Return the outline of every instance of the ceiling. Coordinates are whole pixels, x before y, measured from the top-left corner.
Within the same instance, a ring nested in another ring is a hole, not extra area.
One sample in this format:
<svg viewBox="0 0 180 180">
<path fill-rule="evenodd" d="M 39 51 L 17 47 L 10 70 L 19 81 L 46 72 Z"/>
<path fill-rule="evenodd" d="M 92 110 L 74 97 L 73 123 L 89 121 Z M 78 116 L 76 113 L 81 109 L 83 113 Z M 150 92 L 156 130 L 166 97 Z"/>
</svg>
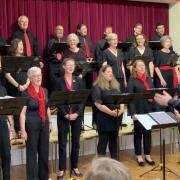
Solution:
<svg viewBox="0 0 180 180">
<path fill-rule="evenodd" d="M 171 3 L 175 3 L 180 2 L 180 0 L 128 0 L 130 1 L 134 1 L 147 2 L 161 3 L 169 3 L 167 4 Z"/>
</svg>

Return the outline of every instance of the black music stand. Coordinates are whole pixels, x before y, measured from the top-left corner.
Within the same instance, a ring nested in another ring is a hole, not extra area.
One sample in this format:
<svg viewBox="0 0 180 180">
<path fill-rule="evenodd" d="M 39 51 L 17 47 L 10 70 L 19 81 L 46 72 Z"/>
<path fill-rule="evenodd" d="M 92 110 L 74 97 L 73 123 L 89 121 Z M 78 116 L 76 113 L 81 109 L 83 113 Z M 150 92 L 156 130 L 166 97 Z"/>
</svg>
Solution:
<svg viewBox="0 0 180 180">
<path fill-rule="evenodd" d="M 34 56 L 28 57 L 22 56 L 18 57 L 12 56 L 2 56 L 1 60 L 2 68 L 2 72 L 5 73 L 15 73 L 26 72 L 29 68 L 34 66 L 39 67 L 40 65 L 39 63 L 40 61 L 38 56 Z"/>
<path fill-rule="evenodd" d="M 99 64 L 99 63 L 94 61 L 90 62 L 78 61 L 80 62 L 76 62 L 76 72 L 80 72 L 81 75 L 82 73 L 82 77 L 85 77 L 87 73 L 90 73 L 99 71 L 99 67 L 100 69 Z"/>
<path fill-rule="evenodd" d="M 118 42 L 117 48 L 121 49 L 123 52 L 127 52 L 128 51 L 131 46 L 132 48 L 132 43 L 130 42 L 120 42 L 119 44 Z"/>
<path fill-rule="evenodd" d="M 16 98 L 7 96 L 7 97 L 0 98 L 0 115 L 19 115 L 24 105 L 25 107 L 27 100 L 27 98 L 20 97 Z"/>
<path fill-rule="evenodd" d="M 7 56 L 9 52 L 10 45 L 4 45 L 0 46 L 0 56 Z"/>
<path fill-rule="evenodd" d="M 154 122 L 154 125 L 152 125 L 152 129 L 159 129 L 163 131 L 160 131 L 162 139 L 159 140 L 162 141 L 163 141 L 163 148 L 161 153 L 160 151 L 160 164 L 156 166 L 150 170 L 140 175 L 140 177 L 141 177 L 148 173 L 152 171 L 162 171 L 163 175 L 163 180 L 167 179 L 165 175 L 166 171 L 172 173 L 176 176 L 180 178 L 180 176 L 178 175 L 167 167 L 166 168 L 165 159 L 165 139 L 164 130 L 165 128 L 174 127 L 180 126 L 180 120 L 177 118 L 176 118 L 174 114 L 169 112 L 170 113 L 163 112 L 163 111 L 161 112 L 149 113 L 145 115 L 145 117 L 147 117 L 151 118 L 152 122 Z M 135 115 L 136 117 L 144 127 L 146 126 L 146 122 L 143 120 L 142 119 L 141 115 Z M 151 129 L 146 129 L 149 130 Z M 161 169 L 156 169 L 159 168 Z M 143 117 L 144 118 L 144 114 Z"/>
<path fill-rule="evenodd" d="M 161 45 L 160 41 L 149 41 L 148 43 L 150 48 L 155 51 L 160 50 L 162 49 L 162 45 Z"/>
<path fill-rule="evenodd" d="M 50 106 L 56 106 L 65 105 L 69 107 L 69 113 L 70 111 L 71 105 L 80 104 L 84 104 L 88 97 L 90 93 L 90 90 L 80 90 L 78 91 L 70 91 L 72 92 L 64 91 L 56 91 L 51 94 L 48 104 Z M 69 127 L 68 131 L 69 137 L 69 178 L 68 178 L 69 180 L 73 180 L 72 177 L 71 160 L 71 140 L 70 121 L 69 123 Z"/>
<path fill-rule="evenodd" d="M 54 51 L 57 53 L 63 53 L 66 49 L 70 48 L 69 47 L 66 42 L 61 42 L 59 43 L 54 43 L 51 49 L 51 51 L 55 52 Z"/>
</svg>

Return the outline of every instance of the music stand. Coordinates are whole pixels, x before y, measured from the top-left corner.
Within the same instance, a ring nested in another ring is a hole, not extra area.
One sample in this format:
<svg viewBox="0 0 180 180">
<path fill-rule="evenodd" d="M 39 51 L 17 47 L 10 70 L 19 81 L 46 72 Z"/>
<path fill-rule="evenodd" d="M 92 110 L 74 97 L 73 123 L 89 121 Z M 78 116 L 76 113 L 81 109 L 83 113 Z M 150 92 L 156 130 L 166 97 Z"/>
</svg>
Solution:
<svg viewBox="0 0 180 180">
<path fill-rule="evenodd" d="M 167 113 L 162 111 L 163 112 L 159 112 L 149 113 L 145 115 L 135 115 L 135 116 L 140 122 L 147 130 L 154 129 L 158 129 L 163 130 L 163 133 L 160 135 L 164 137 L 159 141 L 163 141 L 163 147 L 162 151 L 160 155 L 160 164 L 156 166 L 148 171 L 140 175 L 140 177 L 141 177 L 148 173 L 152 171 L 156 171 L 162 170 L 163 174 L 163 180 L 165 180 L 165 174 L 166 170 L 172 173 L 178 177 L 180 177 L 179 175 L 178 175 L 167 167 L 166 168 L 165 159 L 165 135 L 164 130 L 165 128 L 174 127 L 180 126 L 180 120 L 177 118 L 176 118 L 174 114 L 170 112 Z M 151 128 L 147 128 L 147 123 L 146 125 L 145 119 L 149 121 L 149 120 L 153 122 L 150 122 L 153 124 Z M 156 168 L 159 168 L 160 166 L 160 169 L 159 170 Z M 151 119 L 146 119 L 147 117 Z M 161 130 L 160 133 L 162 132 Z"/>
<path fill-rule="evenodd" d="M 66 49 L 70 48 L 69 47 L 66 42 L 61 42 L 59 43 L 54 43 L 51 49 L 53 52 L 56 51 L 56 53 L 63 53 Z"/>
<path fill-rule="evenodd" d="M 39 67 L 40 65 L 39 63 L 40 61 L 38 56 L 34 56 L 28 57 L 22 56 L 18 57 L 12 56 L 2 56 L 1 60 L 2 68 L 2 72 L 5 73 L 14 73 L 27 72 L 29 68 L 34 66 Z"/>
<path fill-rule="evenodd" d="M 24 105 L 25 107 L 27 100 L 27 98 L 20 97 L 16 98 L 7 96 L 6 96 L 2 98 L 1 96 L 0 101 L 0 115 L 19 115 Z"/>
<path fill-rule="evenodd" d="M 118 42 L 117 48 L 121 49 L 124 53 L 125 52 L 128 51 L 131 46 L 132 48 L 132 43 L 130 42 L 120 42 L 119 44 Z"/>
<path fill-rule="evenodd" d="M 80 61 L 76 62 L 76 70 L 74 71 L 79 72 L 80 72 L 81 75 L 82 73 L 82 77 L 85 77 L 87 73 L 90 73 L 95 71 L 95 72 L 99 71 L 99 67 L 100 69 L 99 64 L 100 63 L 93 61 L 94 62 L 89 62 Z"/>
<path fill-rule="evenodd" d="M 80 104 L 84 104 L 84 103 L 87 99 L 90 93 L 90 90 L 81 90 L 77 91 L 69 91 L 71 92 L 65 91 L 54 91 L 51 95 L 48 104 L 50 106 L 56 106 L 65 105 L 69 107 L 69 113 L 70 111 L 71 105 Z M 69 179 L 72 180 L 72 176 L 71 161 L 71 140 L 70 125 L 70 121 L 69 123 L 68 133 L 69 135 Z"/>
<path fill-rule="evenodd" d="M 10 45 L 4 45 L 0 46 L 0 56 L 7 56 L 9 51 Z"/>
<path fill-rule="evenodd" d="M 160 41 L 149 41 L 148 43 L 150 48 L 153 50 L 158 51 L 156 50 L 161 50 L 162 49 L 162 45 L 161 45 Z"/>
</svg>

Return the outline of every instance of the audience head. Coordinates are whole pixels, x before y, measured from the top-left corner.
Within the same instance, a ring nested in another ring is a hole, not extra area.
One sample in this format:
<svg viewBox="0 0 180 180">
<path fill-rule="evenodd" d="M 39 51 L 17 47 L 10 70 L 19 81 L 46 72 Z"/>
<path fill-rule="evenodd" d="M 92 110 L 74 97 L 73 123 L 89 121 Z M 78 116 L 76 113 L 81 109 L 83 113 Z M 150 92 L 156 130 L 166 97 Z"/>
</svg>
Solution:
<svg viewBox="0 0 180 180">
<path fill-rule="evenodd" d="M 139 46 L 143 46 L 147 47 L 148 46 L 148 42 L 146 36 L 143 34 L 139 34 L 135 36 L 135 47 Z"/>
<path fill-rule="evenodd" d="M 146 68 L 144 60 L 140 59 L 135 59 L 137 60 L 134 60 L 132 67 L 132 77 L 135 77 L 136 79 L 137 75 L 146 74 L 147 76 L 146 69 Z"/>
<path fill-rule="evenodd" d="M 18 20 L 18 24 L 20 29 L 25 32 L 27 30 L 29 21 L 28 17 L 24 15 L 23 15 L 19 17 Z"/>
<path fill-rule="evenodd" d="M 159 36 L 163 36 L 165 32 L 165 28 L 164 24 L 160 23 L 157 23 L 156 26 L 156 31 Z"/>
<path fill-rule="evenodd" d="M 137 35 L 142 33 L 142 31 L 143 27 L 141 23 L 136 23 L 134 27 L 134 34 Z"/>
<path fill-rule="evenodd" d="M 62 64 L 63 68 L 65 74 L 73 74 L 75 70 L 75 60 L 72 58 L 66 58 L 64 59 Z"/>
<path fill-rule="evenodd" d="M 115 78 L 113 74 L 112 67 L 109 65 L 105 65 L 103 66 L 102 66 L 99 72 L 99 74 L 95 82 L 94 81 L 94 86 L 96 86 L 96 85 L 103 89 L 109 90 L 110 89 L 118 90 L 119 92 L 119 87 L 120 87 L 118 82 Z"/>
<path fill-rule="evenodd" d="M 23 54 L 23 48 L 24 50 L 22 40 L 18 39 L 14 39 L 11 41 L 11 45 L 9 50 L 10 54 L 10 55 L 15 56 L 22 56 Z"/>
<path fill-rule="evenodd" d="M 70 48 L 74 48 L 77 47 L 78 43 L 79 43 L 79 39 L 77 35 L 74 33 L 72 33 L 68 35 L 66 40 L 68 45 L 69 45 Z"/>
<path fill-rule="evenodd" d="M 110 47 L 117 47 L 118 43 L 118 37 L 116 33 L 111 33 L 106 36 L 106 40 L 108 43 Z"/>
<path fill-rule="evenodd" d="M 131 177 L 129 169 L 123 165 L 123 164 L 118 161 L 111 159 L 103 157 L 102 158 L 98 158 L 93 160 L 90 167 L 86 173 L 85 174 L 83 180 L 131 180 Z"/>
<path fill-rule="evenodd" d="M 161 44 L 163 47 L 164 48 L 169 49 L 172 45 L 172 38 L 170 36 L 166 35 L 164 36 L 162 36 L 160 40 Z"/>
<path fill-rule="evenodd" d="M 84 24 L 78 24 L 77 26 L 77 30 L 78 34 L 80 34 L 82 36 L 86 36 L 87 34 L 87 26 Z"/>
<path fill-rule="evenodd" d="M 62 25 L 57 25 L 55 28 L 55 36 L 57 39 L 61 39 L 63 37 L 64 29 Z"/>
<path fill-rule="evenodd" d="M 106 36 L 111 33 L 112 33 L 112 27 L 110 26 L 106 26 L 104 29 L 104 35 Z"/>
<path fill-rule="evenodd" d="M 38 67 L 32 67 L 28 70 L 27 75 L 32 85 L 36 86 L 37 87 L 41 86 L 42 80 L 42 73 L 40 68 Z"/>
</svg>

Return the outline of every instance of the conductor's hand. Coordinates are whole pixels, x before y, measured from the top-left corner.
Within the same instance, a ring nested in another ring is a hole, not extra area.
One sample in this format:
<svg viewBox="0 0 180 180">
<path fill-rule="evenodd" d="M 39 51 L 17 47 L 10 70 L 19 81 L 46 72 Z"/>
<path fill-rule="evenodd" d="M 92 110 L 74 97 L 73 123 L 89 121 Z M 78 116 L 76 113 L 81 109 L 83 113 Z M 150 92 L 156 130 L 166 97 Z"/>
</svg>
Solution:
<svg viewBox="0 0 180 180">
<path fill-rule="evenodd" d="M 172 100 L 172 97 L 165 91 L 163 91 L 163 95 L 161 94 L 156 93 L 154 99 L 159 105 L 164 106 L 168 106 L 168 103 L 171 98 Z"/>
<path fill-rule="evenodd" d="M 78 115 L 77 113 L 72 113 L 74 114 L 70 114 L 70 116 L 69 120 L 73 121 L 77 119 Z"/>
<path fill-rule="evenodd" d="M 25 140 L 26 142 L 27 140 L 27 136 L 28 138 L 27 133 L 24 129 L 22 132 L 21 130 L 21 138 Z"/>
<path fill-rule="evenodd" d="M 167 85 L 166 81 L 163 79 L 161 79 L 160 82 L 163 87 L 166 87 Z"/>
</svg>

